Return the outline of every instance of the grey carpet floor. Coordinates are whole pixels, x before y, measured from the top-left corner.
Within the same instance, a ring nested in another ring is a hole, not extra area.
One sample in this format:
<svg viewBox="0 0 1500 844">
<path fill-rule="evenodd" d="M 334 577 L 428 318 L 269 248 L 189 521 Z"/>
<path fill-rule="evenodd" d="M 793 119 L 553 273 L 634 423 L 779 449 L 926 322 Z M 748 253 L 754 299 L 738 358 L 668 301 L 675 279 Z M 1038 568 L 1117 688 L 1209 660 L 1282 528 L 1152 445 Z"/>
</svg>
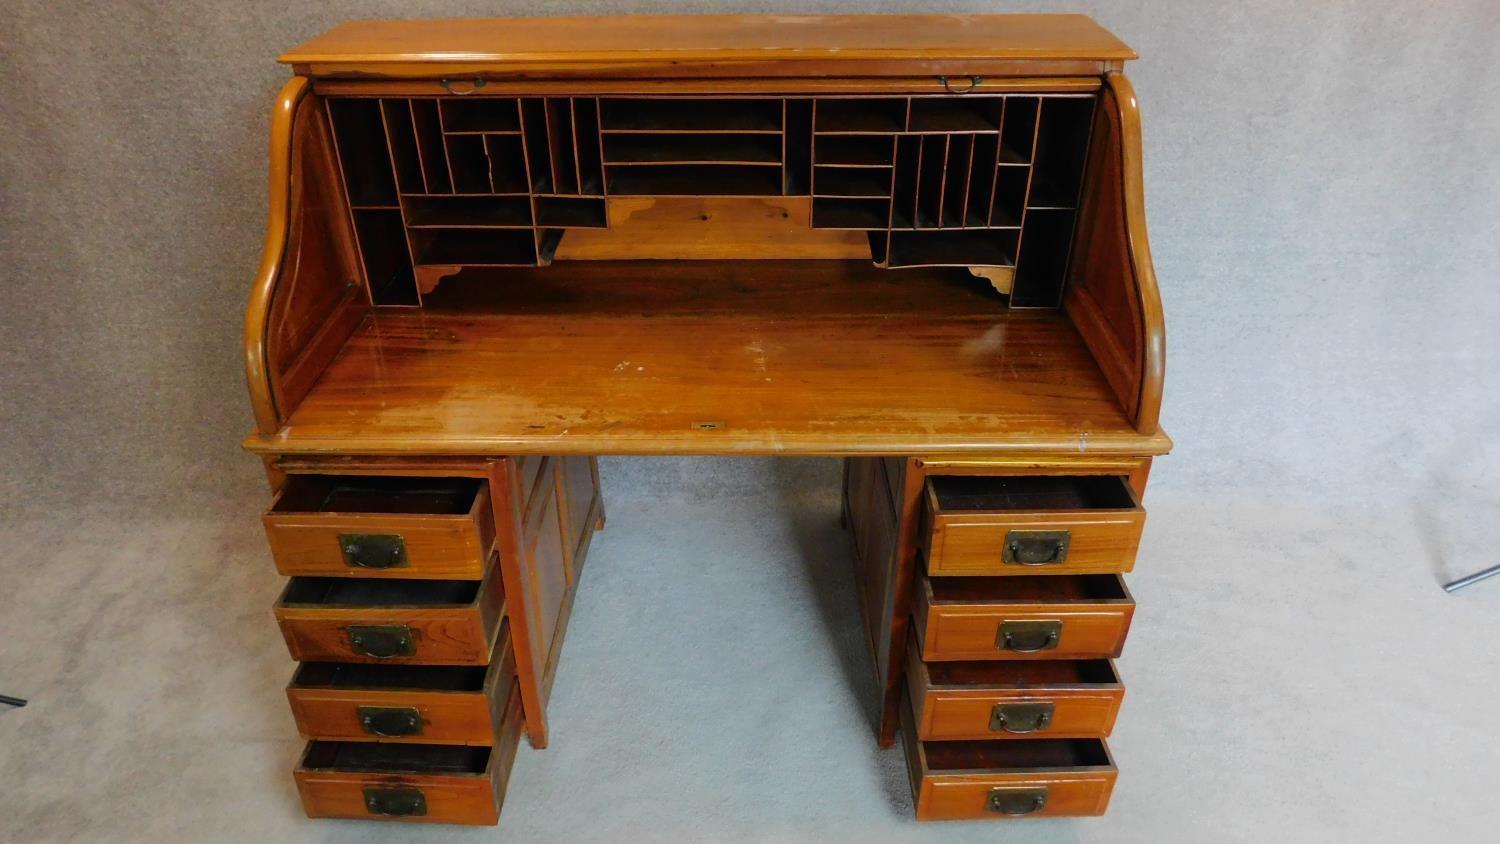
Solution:
<svg viewBox="0 0 1500 844">
<path fill-rule="evenodd" d="M 1500 747 L 1493 724 L 1500 679 L 1500 581 L 1447 597 L 1437 581 L 1492 559 L 1498 540 L 1491 503 L 1450 498 L 1438 509 L 1371 494 L 1369 501 L 1301 502 L 1259 490 L 1174 490 L 1168 480 L 1153 487 L 1139 567 L 1128 579 L 1139 608 L 1120 668 L 1129 691 L 1111 746 L 1122 774 L 1106 819 L 916 825 L 900 750 L 878 751 L 872 735 L 873 689 L 837 515 L 837 463 L 808 460 L 758 474 L 734 473 L 723 494 L 672 494 L 681 461 L 644 475 L 639 463 L 605 465 L 609 522 L 590 554 L 554 694 L 552 747 L 541 752 L 522 745 L 499 828 L 409 827 L 303 819 L 289 772 L 301 748 L 281 691 L 292 669 L 268 609 L 279 589 L 255 516 L 260 494 L 205 515 L 143 521 L 79 515 L 0 525 L 0 692 L 31 698 L 28 708 L 0 711 L 0 841 L 933 841 L 1102 842 L 1491 840 L 1500 823 Z"/>
</svg>

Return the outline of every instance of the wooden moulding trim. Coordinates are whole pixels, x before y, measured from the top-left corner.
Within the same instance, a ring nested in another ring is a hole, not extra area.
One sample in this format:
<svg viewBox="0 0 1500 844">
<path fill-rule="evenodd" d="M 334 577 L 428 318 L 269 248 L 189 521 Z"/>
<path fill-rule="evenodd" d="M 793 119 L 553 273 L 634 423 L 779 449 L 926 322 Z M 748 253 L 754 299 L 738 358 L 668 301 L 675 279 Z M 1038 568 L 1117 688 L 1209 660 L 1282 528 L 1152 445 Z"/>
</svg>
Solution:
<svg viewBox="0 0 1500 844">
<path fill-rule="evenodd" d="M 537 455 L 578 456 L 786 456 L 869 457 L 911 455 L 1023 454 L 1030 458 L 1040 454 L 1079 454 L 1144 457 L 1166 454 L 1171 448 L 1171 440 L 1158 429 L 1145 436 L 1118 434 L 1088 436 L 1086 443 L 1075 437 L 1049 436 L 1011 442 L 988 442 L 936 446 L 931 441 L 907 440 L 862 444 L 810 436 L 793 440 L 769 434 L 750 442 L 713 444 L 644 434 L 614 439 L 506 436 L 464 438 L 460 440 L 408 440 L 392 437 L 361 439 L 314 439 L 268 433 L 250 435 L 241 443 L 249 453 L 308 457 L 359 454 L 375 457 L 398 456 L 514 456 Z"/>
<path fill-rule="evenodd" d="M 1108 474 L 1137 471 L 1150 458 L 1129 456 L 1114 458 L 1080 457 L 1076 455 L 1028 456 L 1022 457 L 1006 457 L 1002 456 L 982 458 L 916 457 L 917 464 L 929 473 L 940 474 Z"/>
<path fill-rule="evenodd" d="M 270 307 L 279 278 L 289 234 L 291 216 L 290 200 L 291 151 L 294 120 L 298 107 L 310 88 L 308 78 L 297 76 L 288 81 L 278 95 L 272 119 L 270 147 L 269 200 L 269 215 L 261 262 L 255 278 L 247 308 L 243 337 L 246 373 L 257 429 L 264 436 L 278 431 L 280 421 L 270 382 L 267 336 Z"/>
<path fill-rule="evenodd" d="M 1150 435 L 1159 432 L 1159 416 L 1165 373 L 1165 334 L 1163 309 L 1148 240 L 1145 215 L 1143 161 L 1139 106 L 1133 86 L 1123 73 L 1108 73 L 1104 79 L 1119 103 L 1120 115 L 1123 198 L 1127 244 L 1138 294 L 1143 328 L 1142 371 L 1135 424 L 1138 432 Z"/>
<path fill-rule="evenodd" d="M 585 79 L 573 80 L 487 79 L 482 96 L 522 95 L 577 96 L 611 95 L 636 96 L 692 95 L 697 94 L 830 95 L 846 94 L 859 95 L 946 94 L 941 80 L 926 76 L 877 78 L 745 78 L 664 80 L 660 79 Z M 317 79 L 313 86 L 319 95 L 364 96 L 448 96 L 448 92 L 438 80 L 405 79 L 373 80 L 347 79 Z M 980 80 L 975 93 L 1089 93 L 1101 89 L 1100 76 L 1031 76 Z M 967 87 L 967 79 L 958 84 Z"/>
<path fill-rule="evenodd" d="M 1089 17 L 1080 14 L 868 15 L 751 15 L 747 14 L 661 15 L 628 14 L 603 18 L 583 16 L 530 16 L 348 21 L 283 53 L 277 60 L 292 65 L 418 63 L 440 66 L 477 63 L 500 68 L 541 63 L 566 64 L 609 62 L 631 67 L 656 67 L 674 73 L 677 66 L 746 61 L 773 63 L 822 60 L 854 67 L 881 61 L 964 60 L 1089 60 L 1103 62 L 1133 60 L 1139 54 Z"/>
<path fill-rule="evenodd" d="M 665 66 L 660 62 L 602 59 L 598 60 L 490 62 L 380 61 L 320 61 L 291 63 L 297 75 L 329 78 L 448 79 L 455 80 L 494 76 L 525 76 L 540 79 L 563 79 L 605 75 L 623 78 L 668 78 L 703 79 L 747 77 L 802 77 L 835 76 L 897 77 L 927 74 L 933 76 L 1100 76 L 1115 65 L 1110 62 L 1091 59 L 1005 59 L 931 58 L 920 60 L 891 59 L 853 62 L 823 59 L 723 59 L 673 63 Z"/>
</svg>

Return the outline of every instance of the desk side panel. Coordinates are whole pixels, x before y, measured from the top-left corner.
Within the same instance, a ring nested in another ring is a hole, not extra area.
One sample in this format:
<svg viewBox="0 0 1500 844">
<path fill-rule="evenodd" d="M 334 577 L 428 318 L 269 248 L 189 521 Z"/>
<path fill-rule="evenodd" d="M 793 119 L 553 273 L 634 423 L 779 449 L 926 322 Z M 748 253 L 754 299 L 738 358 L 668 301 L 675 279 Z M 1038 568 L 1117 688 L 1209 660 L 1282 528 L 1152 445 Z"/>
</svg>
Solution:
<svg viewBox="0 0 1500 844">
<path fill-rule="evenodd" d="M 1139 116 L 1133 88 L 1123 74 L 1109 74 L 1096 112 L 1081 218 L 1064 299 L 1066 310 L 1138 432 L 1150 434 L 1157 432 L 1164 375 L 1165 336 L 1161 302 L 1147 240 L 1144 205 Z"/>
<path fill-rule="evenodd" d="M 355 329 L 369 306 L 360 284 L 360 271 L 322 98 L 308 94 L 307 80 L 296 77 L 283 88 L 273 117 L 269 222 L 263 256 L 247 310 L 244 341 L 247 376 L 259 431 L 272 434 L 303 399 L 323 369 Z"/>
</svg>

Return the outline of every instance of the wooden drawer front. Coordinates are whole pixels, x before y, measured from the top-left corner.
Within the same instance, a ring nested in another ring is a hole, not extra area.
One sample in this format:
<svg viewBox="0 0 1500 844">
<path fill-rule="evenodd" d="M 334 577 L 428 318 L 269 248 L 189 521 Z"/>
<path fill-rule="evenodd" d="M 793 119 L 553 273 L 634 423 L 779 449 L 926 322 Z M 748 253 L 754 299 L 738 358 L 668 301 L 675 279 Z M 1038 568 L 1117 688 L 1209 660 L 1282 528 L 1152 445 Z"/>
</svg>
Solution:
<svg viewBox="0 0 1500 844">
<path fill-rule="evenodd" d="M 1066 575 L 1004 578 L 918 578 L 914 627 L 924 661 L 962 660 L 1112 658 L 1121 653 L 1135 605 L 1119 575 Z"/>
<path fill-rule="evenodd" d="M 927 480 L 925 525 L 928 575 L 935 576 L 1117 573 L 1132 570 L 1146 513 L 1124 477 L 1102 476 L 1053 477 L 1039 476 L 937 476 Z"/>
<path fill-rule="evenodd" d="M 495 539 L 488 486 L 474 479 L 292 475 L 262 519 L 278 570 L 284 575 L 457 579 L 478 580 L 484 576 L 484 565 Z"/>
<path fill-rule="evenodd" d="M 1008 661 L 924 663 L 914 643 L 908 649 L 907 683 L 918 736 L 921 740 L 984 740 L 1106 737 L 1112 731 L 1124 691 L 1109 660 L 1063 661 Z"/>
<path fill-rule="evenodd" d="M 388 580 L 293 577 L 274 609 L 292 658 L 302 661 L 337 661 L 402 664 L 460 665 L 488 665 L 504 611 L 503 592 L 497 566 L 492 566 L 484 581 Z"/>
<path fill-rule="evenodd" d="M 494 744 L 498 739 L 509 691 L 515 680 L 515 660 L 507 629 L 502 629 L 490 666 L 401 666 L 346 663 L 303 663 L 286 691 L 300 733 L 306 738 L 351 741 L 382 741 L 435 744 Z"/>
<path fill-rule="evenodd" d="M 513 685 L 510 689 L 494 747 L 356 742 L 310 742 L 294 775 L 306 814 L 313 818 L 342 818 L 496 825 L 520 735 L 521 713 L 519 694 Z"/>
<path fill-rule="evenodd" d="M 908 760 L 917 820 L 996 819 L 1102 815 L 1106 809 L 1118 773 L 1105 743 L 1099 739 L 1035 739 L 1027 741 L 922 741 L 917 737 L 914 717 L 908 704 L 902 707 L 903 746 Z"/>
</svg>

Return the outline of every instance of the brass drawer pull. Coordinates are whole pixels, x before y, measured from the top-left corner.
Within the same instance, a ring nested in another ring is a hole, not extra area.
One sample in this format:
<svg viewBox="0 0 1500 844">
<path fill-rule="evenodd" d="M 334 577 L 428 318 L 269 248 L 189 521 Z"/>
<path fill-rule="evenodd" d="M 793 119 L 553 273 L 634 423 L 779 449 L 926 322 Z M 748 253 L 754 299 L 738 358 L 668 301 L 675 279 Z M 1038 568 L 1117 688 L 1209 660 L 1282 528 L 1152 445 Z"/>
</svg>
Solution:
<svg viewBox="0 0 1500 844">
<path fill-rule="evenodd" d="M 385 569 L 409 566 L 409 562 L 403 536 L 396 534 L 338 534 L 338 541 L 345 564 L 353 568 Z"/>
<path fill-rule="evenodd" d="M 1002 562 L 1006 564 L 1029 566 L 1039 566 L 1060 564 L 1066 561 L 1070 547 L 1071 535 L 1069 530 L 1046 531 L 1028 530 L 1012 530 L 1007 532 L 1002 551 Z"/>
<path fill-rule="evenodd" d="M 1057 648 L 1062 630 L 1063 622 L 1059 620 L 1042 620 L 1040 621 L 1005 621 L 1000 625 L 996 643 L 998 648 L 1020 653 L 1038 652 Z"/>
<path fill-rule="evenodd" d="M 455 82 L 456 80 L 445 78 L 439 80 L 442 86 L 449 94 L 462 96 L 466 96 L 475 93 L 480 89 L 486 87 L 487 83 L 485 79 L 476 77 L 470 83 L 470 87 L 466 89 L 461 89 L 455 88 Z"/>
<path fill-rule="evenodd" d="M 1048 794 L 1048 787 L 997 787 L 990 790 L 986 804 L 987 810 L 994 813 L 1012 816 L 1019 816 L 1032 814 L 1044 808 Z"/>
<path fill-rule="evenodd" d="M 415 643 L 413 634 L 410 628 L 404 625 L 365 625 L 348 627 L 348 636 L 352 650 L 357 654 L 381 659 L 412 656 L 415 652 Z"/>
<path fill-rule="evenodd" d="M 950 77 L 944 76 L 939 76 L 938 79 L 948 93 L 953 94 L 966 94 L 978 88 L 983 81 L 982 77 L 972 75 L 967 77 L 968 84 L 967 87 L 955 88 Z"/>
<path fill-rule="evenodd" d="M 366 733 L 383 737 L 402 737 L 420 735 L 423 730 L 423 723 L 417 707 L 393 707 L 359 706 L 356 711 L 361 725 Z"/>
<path fill-rule="evenodd" d="M 397 817 L 424 816 L 427 814 L 427 805 L 424 794 L 420 789 L 407 787 L 394 788 L 365 788 L 363 791 L 366 807 L 370 814 Z"/>
<path fill-rule="evenodd" d="M 991 715 L 990 726 L 991 731 L 1021 734 L 1043 731 L 1049 727 L 1056 707 L 1052 702 L 1028 703 L 1002 703 L 994 704 Z"/>
</svg>

